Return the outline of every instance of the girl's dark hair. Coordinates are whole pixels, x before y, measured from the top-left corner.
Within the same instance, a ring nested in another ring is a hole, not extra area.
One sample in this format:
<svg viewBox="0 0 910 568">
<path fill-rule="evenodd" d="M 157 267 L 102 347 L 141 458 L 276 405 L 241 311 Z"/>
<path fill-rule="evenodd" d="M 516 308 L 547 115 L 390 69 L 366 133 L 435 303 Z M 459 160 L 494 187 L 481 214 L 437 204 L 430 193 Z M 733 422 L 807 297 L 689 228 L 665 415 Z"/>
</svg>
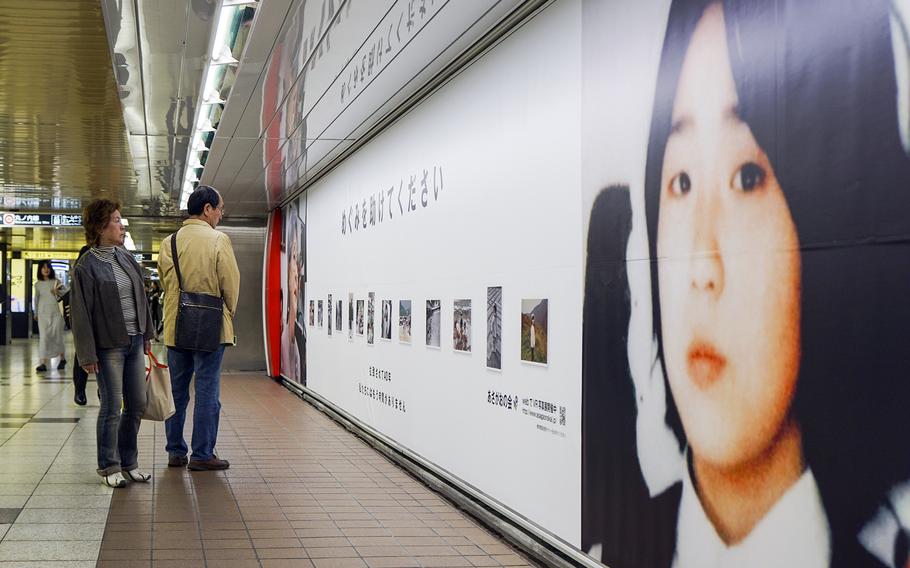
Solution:
<svg viewBox="0 0 910 568">
<path fill-rule="evenodd" d="M 587 245 L 584 299 L 582 370 L 582 550 L 587 551 L 597 544 L 601 546 L 601 562 L 618 568 L 671 566 L 676 536 L 675 523 L 679 491 L 670 491 L 656 499 L 651 499 L 640 467 L 636 441 L 636 394 L 631 377 L 627 347 L 631 305 L 626 256 L 626 250 L 632 226 L 632 215 L 629 186 L 615 185 L 601 190 L 591 209 Z"/>
<path fill-rule="evenodd" d="M 56 278 L 55 272 L 50 260 L 42 260 L 38 262 L 37 271 L 38 280 L 45 280 L 42 274 L 42 267 L 47 266 L 49 270 L 48 280 L 52 280 Z"/>
<path fill-rule="evenodd" d="M 87 243 L 90 247 L 99 245 L 102 232 L 109 222 L 111 217 L 114 212 L 120 210 L 120 203 L 106 199 L 96 199 L 84 207 L 82 220 Z"/>
<path fill-rule="evenodd" d="M 897 93 L 887 0 L 779 0 L 774 2 L 722 1 L 731 67 L 738 97 L 738 113 L 769 157 L 795 223 L 801 250 L 801 361 L 794 410 L 802 428 L 805 457 L 817 480 L 832 532 L 834 565 L 859 565 L 868 561 L 856 536 L 891 486 L 910 477 L 906 416 L 910 398 L 910 351 L 905 344 L 910 333 L 910 191 L 910 164 L 901 144 L 897 111 Z M 671 7 L 659 71 L 648 147 L 645 192 L 650 258 L 655 259 L 662 167 L 678 80 L 690 38 L 710 0 L 682 0 Z M 654 327 L 658 342 L 662 346 L 657 262 L 651 264 Z M 684 439 L 672 399 L 668 394 L 668 422 Z"/>
</svg>

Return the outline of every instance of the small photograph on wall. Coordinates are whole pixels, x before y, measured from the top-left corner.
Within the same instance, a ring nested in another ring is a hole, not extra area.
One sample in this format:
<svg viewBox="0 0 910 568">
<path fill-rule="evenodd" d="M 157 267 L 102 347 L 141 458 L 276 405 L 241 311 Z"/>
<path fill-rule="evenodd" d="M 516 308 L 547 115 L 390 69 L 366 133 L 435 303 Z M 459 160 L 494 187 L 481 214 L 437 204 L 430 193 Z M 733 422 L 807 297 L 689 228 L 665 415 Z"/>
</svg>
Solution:
<svg viewBox="0 0 910 568">
<path fill-rule="evenodd" d="M 410 300 L 400 300 L 399 305 L 399 340 L 403 343 L 411 343 L 411 336 L 412 309 Z"/>
<path fill-rule="evenodd" d="M 354 308 L 355 310 L 353 295 L 352 293 L 348 293 L 348 335 L 349 339 L 353 339 L 355 323 L 354 314 Z"/>
<path fill-rule="evenodd" d="M 521 303 L 521 360 L 526 362 L 546 365 L 548 361 L 547 355 L 548 335 L 548 299 L 523 299 Z"/>
<path fill-rule="evenodd" d="M 367 311 L 367 344 L 374 344 L 374 332 L 375 310 L 375 293 L 371 292 L 368 294 Z"/>
<path fill-rule="evenodd" d="M 426 346 L 440 349 L 441 343 L 441 300 L 426 300 Z"/>
<path fill-rule="evenodd" d="M 335 315 L 335 327 L 336 331 L 340 332 L 342 331 L 343 317 L 343 301 L 338 299 L 337 303 Z"/>
<path fill-rule="evenodd" d="M 333 295 L 329 293 L 327 301 L 327 333 L 330 337 L 333 333 Z"/>
<path fill-rule="evenodd" d="M 318 300 L 317 305 L 317 316 L 318 327 L 323 327 L 324 323 L 324 315 L 323 311 L 324 307 L 323 304 L 323 300 Z"/>
<path fill-rule="evenodd" d="M 382 300 L 382 315 L 381 338 L 385 340 L 391 340 L 391 328 L 392 306 L 392 300 Z"/>
<path fill-rule="evenodd" d="M 310 299 L 309 304 L 309 316 L 308 320 L 309 322 L 309 326 L 312 327 L 315 325 L 315 301 Z"/>
<path fill-rule="evenodd" d="M 453 346 L 456 351 L 467 352 L 471 352 L 471 314 L 472 308 L 470 299 L 454 300 L 453 319 Z"/>
<path fill-rule="evenodd" d="M 358 299 L 356 303 L 356 321 L 357 335 L 362 336 L 364 335 L 364 299 Z"/>
<path fill-rule="evenodd" d="M 486 360 L 486 367 L 492 369 L 501 370 L 502 366 L 502 352 L 501 348 L 502 336 L 502 287 L 488 287 L 487 292 L 487 332 L 486 345 L 487 349 Z"/>
</svg>

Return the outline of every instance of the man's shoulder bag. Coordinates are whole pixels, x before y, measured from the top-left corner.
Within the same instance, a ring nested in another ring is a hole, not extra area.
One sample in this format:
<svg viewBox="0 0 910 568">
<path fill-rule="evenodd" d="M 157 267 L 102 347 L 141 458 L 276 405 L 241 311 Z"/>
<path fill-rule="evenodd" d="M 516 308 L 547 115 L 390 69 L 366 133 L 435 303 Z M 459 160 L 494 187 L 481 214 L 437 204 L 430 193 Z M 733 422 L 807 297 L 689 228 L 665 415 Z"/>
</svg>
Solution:
<svg viewBox="0 0 910 568">
<path fill-rule="evenodd" d="M 223 299 L 218 296 L 200 293 L 186 292 L 184 288 L 177 252 L 177 231 L 171 237 L 171 251 L 180 289 L 175 334 L 175 348 L 211 352 L 215 351 L 220 347 L 223 321 Z"/>
</svg>

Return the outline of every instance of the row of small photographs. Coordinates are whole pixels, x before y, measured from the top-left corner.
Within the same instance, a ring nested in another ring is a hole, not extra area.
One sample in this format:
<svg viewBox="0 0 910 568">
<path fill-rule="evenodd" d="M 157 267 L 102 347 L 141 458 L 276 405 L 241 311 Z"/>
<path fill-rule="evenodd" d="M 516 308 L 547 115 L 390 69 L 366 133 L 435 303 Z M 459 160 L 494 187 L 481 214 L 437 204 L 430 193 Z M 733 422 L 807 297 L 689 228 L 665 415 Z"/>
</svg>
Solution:
<svg viewBox="0 0 910 568">
<path fill-rule="evenodd" d="M 544 365 L 548 364 L 548 299 L 521 299 L 520 348 L 522 361 Z M 488 287 L 487 292 L 487 304 L 486 367 L 493 369 L 502 369 L 502 287 Z M 348 338 L 366 335 L 367 344 L 374 344 L 375 293 L 370 292 L 367 300 L 359 299 L 355 301 L 352 293 L 348 293 Z M 453 350 L 470 354 L 472 350 L 471 334 L 472 324 L 472 301 L 468 299 L 458 299 L 453 301 Z M 324 300 L 309 300 L 309 326 L 322 328 L 327 320 L 327 334 L 332 335 L 333 331 L 342 332 L 343 300 L 333 301 L 333 295 L 329 293 L 326 304 L 326 318 L 324 318 Z M 425 346 L 437 349 L 441 348 L 441 300 L 426 300 L 426 313 Z M 400 300 L 398 304 L 398 333 L 400 343 L 412 344 L 412 300 Z M 381 313 L 380 340 L 392 341 L 393 300 L 381 300 Z"/>
</svg>

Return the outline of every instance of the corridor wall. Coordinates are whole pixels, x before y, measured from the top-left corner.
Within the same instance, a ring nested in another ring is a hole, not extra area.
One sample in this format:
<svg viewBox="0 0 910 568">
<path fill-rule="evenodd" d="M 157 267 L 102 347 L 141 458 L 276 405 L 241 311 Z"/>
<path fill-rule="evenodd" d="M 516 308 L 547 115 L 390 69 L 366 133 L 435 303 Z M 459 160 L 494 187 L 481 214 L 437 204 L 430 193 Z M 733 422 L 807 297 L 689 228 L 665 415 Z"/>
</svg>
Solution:
<svg viewBox="0 0 910 568">
<path fill-rule="evenodd" d="M 910 314 L 910 200 L 902 180 L 908 179 L 908 55 L 902 13 L 886 1 L 814 0 L 777 3 L 557 0 L 283 208 L 282 241 L 281 310 L 281 373 L 575 548 L 613 567 L 705 566 L 708 558 L 725 566 L 906 566 L 910 508 L 910 452 L 906 452 Z"/>
</svg>

